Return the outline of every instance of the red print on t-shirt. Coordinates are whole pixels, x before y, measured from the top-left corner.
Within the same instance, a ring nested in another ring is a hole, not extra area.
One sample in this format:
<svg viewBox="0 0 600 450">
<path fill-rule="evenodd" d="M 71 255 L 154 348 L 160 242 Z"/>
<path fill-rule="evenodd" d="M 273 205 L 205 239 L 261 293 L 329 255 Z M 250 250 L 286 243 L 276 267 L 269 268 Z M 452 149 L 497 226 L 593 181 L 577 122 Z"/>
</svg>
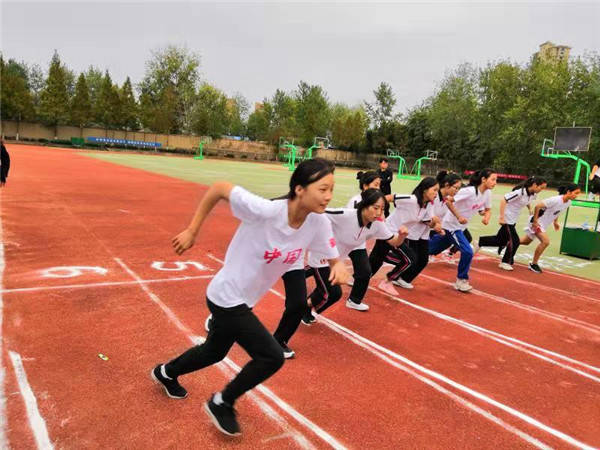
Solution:
<svg viewBox="0 0 600 450">
<path fill-rule="evenodd" d="M 288 264 L 292 264 L 296 262 L 300 256 L 302 252 L 301 248 L 288 252 L 285 259 L 282 263 Z"/>
<path fill-rule="evenodd" d="M 273 260 L 278 258 L 282 255 L 279 249 L 275 248 L 272 252 L 266 251 L 265 251 L 264 255 L 264 259 L 267 260 L 267 264 L 271 263 Z"/>
<path fill-rule="evenodd" d="M 330 238 L 329 243 L 331 247 L 332 248 L 333 248 L 337 245 L 336 244 L 335 238 L 331 237 L 333 238 Z"/>
</svg>

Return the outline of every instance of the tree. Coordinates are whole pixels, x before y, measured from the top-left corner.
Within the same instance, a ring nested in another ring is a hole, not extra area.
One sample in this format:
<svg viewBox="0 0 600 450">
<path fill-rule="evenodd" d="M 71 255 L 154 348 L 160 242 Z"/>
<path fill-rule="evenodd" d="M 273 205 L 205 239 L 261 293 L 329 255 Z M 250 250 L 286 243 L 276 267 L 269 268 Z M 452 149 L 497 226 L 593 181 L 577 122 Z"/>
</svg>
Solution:
<svg viewBox="0 0 600 450">
<path fill-rule="evenodd" d="M 296 102 L 294 98 L 281 90 L 277 89 L 272 99 L 269 103 L 271 106 L 270 110 L 264 110 L 269 120 L 269 133 L 268 140 L 272 143 L 277 143 L 280 137 L 288 137 L 297 136 L 296 115 Z"/>
<path fill-rule="evenodd" d="M 267 99 L 264 99 L 261 107 L 257 109 L 252 113 L 250 115 L 247 122 L 247 133 L 249 138 L 253 140 L 261 140 L 265 141 L 269 139 L 269 135 L 270 115 L 272 111 L 272 106 Z"/>
<path fill-rule="evenodd" d="M 348 150 L 358 151 L 364 148 L 367 128 L 368 128 L 369 119 L 363 107 L 350 108 L 344 104 L 339 103 L 331 106 L 331 138 L 337 147 Z"/>
<path fill-rule="evenodd" d="M 429 122 L 429 112 L 427 107 L 423 105 L 423 106 L 415 108 L 408 113 L 406 123 L 407 138 L 406 147 L 410 156 L 417 157 L 421 157 L 428 150 L 435 150 L 432 147 L 432 136 L 431 126 Z"/>
<path fill-rule="evenodd" d="M 367 136 L 368 146 L 370 150 L 384 150 L 390 147 L 395 147 L 397 143 L 394 141 L 394 137 L 397 133 L 398 124 L 402 117 L 395 115 L 393 111 L 396 104 L 396 100 L 390 85 L 382 81 L 373 93 L 375 97 L 375 103 L 364 102 L 364 106 L 370 120 L 371 125 L 371 129 Z"/>
<path fill-rule="evenodd" d="M 70 113 L 71 115 L 71 123 L 81 128 L 88 125 L 92 119 L 92 108 L 89 96 L 89 90 L 85 76 L 82 72 L 78 79 L 75 89 L 75 95 L 73 96 Z"/>
<path fill-rule="evenodd" d="M 67 71 L 61 62 L 58 53 L 55 51 L 52 58 L 44 88 L 41 92 L 40 97 L 40 101 L 39 114 L 42 121 L 47 124 L 55 127 L 55 139 L 57 132 L 57 125 L 67 123 L 69 116 L 69 108 L 70 104 L 67 86 Z"/>
<path fill-rule="evenodd" d="M 304 145 L 311 145 L 315 136 L 325 136 L 330 124 L 330 110 L 327 96 L 323 89 L 317 85 L 310 85 L 301 80 L 295 93 L 296 107 L 296 122 L 300 143 Z"/>
<path fill-rule="evenodd" d="M 17 121 L 17 140 L 18 138 L 20 121 L 34 118 L 34 106 L 33 99 L 28 84 L 28 75 L 27 68 L 24 64 L 20 64 L 11 59 L 6 65 L 1 54 L 0 57 L 0 116 L 3 120 L 8 119 L 12 119 Z"/>
<path fill-rule="evenodd" d="M 226 133 L 229 125 L 229 119 L 230 117 L 227 104 L 228 100 L 224 93 L 209 84 L 205 83 L 199 89 L 195 106 L 192 116 L 192 129 L 194 133 L 201 135 L 206 135 L 217 138 Z"/>
<path fill-rule="evenodd" d="M 138 129 L 138 106 L 133 93 L 131 82 L 128 76 L 120 91 L 122 119 L 122 126 L 128 130 L 134 130 Z"/>
<path fill-rule="evenodd" d="M 234 136 L 244 136 L 247 132 L 247 125 L 246 123 L 248 118 L 249 104 L 245 97 L 240 93 L 236 93 L 230 100 L 228 98 L 229 126 L 227 134 Z"/>
<path fill-rule="evenodd" d="M 139 86 L 140 98 L 144 96 L 144 102 L 140 102 L 143 110 L 141 115 L 143 126 L 152 128 L 152 117 L 158 115 L 163 118 L 159 121 L 163 126 L 169 126 L 168 130 L 162 129 L 153 131 L 171 132 L 189 131 L 191 127 L 192 113 L 195 108 L 196 92 L 200 77 L 198 71 L 200 60 L 198 56 L 184 48 L 169 46 L 165 48 L 153 51 L 152 57 L 146 64 L 146 72 L 144 78 Z"/>
<path fill-rule="evenodd" d="M 107 70 L 102 80 L 102 83 L 94 107 L 94 116 L 97 123 L 105 128 L 110 128 L 114 127 L 121 128 L 123 123 L 121 104 L 118 87 L 112 83 L 108 70 Z"/>
</svg>

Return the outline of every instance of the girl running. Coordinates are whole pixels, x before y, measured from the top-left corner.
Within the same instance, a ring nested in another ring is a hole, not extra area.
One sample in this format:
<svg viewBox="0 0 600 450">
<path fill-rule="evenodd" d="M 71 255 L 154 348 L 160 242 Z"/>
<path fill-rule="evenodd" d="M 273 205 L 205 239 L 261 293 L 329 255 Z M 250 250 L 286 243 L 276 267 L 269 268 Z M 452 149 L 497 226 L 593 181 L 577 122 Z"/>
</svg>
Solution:
<svg viewBox="0 0 600 450">
<path fill-rule="evenodd" d="M 344 282 L 347 276 L 344 265 L 339 259 L 330 223 L 322 213 L 331 199 L 334 182 L 332 164 L 322 159 L 313 159 L 301 163 L 292 174 L 288 199 L 269 201 L 227 182 L 215 182 L 203 197 L 189 226 L 173 239 L 173 247 L 179 256 L 192 247 L 203 223 L 220 199 L 229 200 L 233 215 L 242 221 L 228 248 L 223 266 L 209 284 L 207 290 L 207 304 L 213 318 L 205 343 L 194 347 L 167 363 L 157 365 L 151 372 L 152 378 L 163 386 L 168 396 L 180 399 L 187 397 L 187 391 L 178 383 L 178 377 L 222 361 L 236 341 L 252 358 L 225 388 L 211 397 L 205 405 L 205 409 L 218 429 L 227 435 L 238 435 L 240 431 L 233 405 L 240 396 L 271 376 L 282 366 L 284 359 L 281 347 L 253 313 L 252 309 L 278 278 L 282 276 L 299 257 L 304 249 L 317 249 L 330 264 L 328 283 L 335 284 Z"/>
<path fill-rule="evenodd" d="M 520 244 L 520 239 L 516 230 L 516 223 L 522 208 L 527 207 L 537 198 L 537 194 L 547 187 L 547 183 L 542 177 L 530 177 L 524 182 L 517 186 L 510 192 L 504 195 L 500 203 L 499 218 L 500 228 L 496 235 L 480 237 L 478 241 L 474 246 L 474 253 L 477 253 L 480 247 L 486 246 L 493 247 L 506 247 L 502 261 L 498 267 L 504 270 L 512 271 L 514 263 L 514 256 Z"/>
<path fill-rule="evenodd" d="M 599 202 L 600 200 L 600 159 L 594 165 L 590 173 L 590 177 L 589 178 L 590 182 L 589 197 L 590 200 L 594 200 L 595 195 L 599 196 Z"/>
<path fill-rule="evenodd" d="M 449 210 L 442 219 L 442 224 L 445 234 L 439 234 L 430 239 L 429 253 L 435 255 L 440 253 L 447 248 L 455 244 L 458 245 L 461 254 L 458 269 L 457 281 L 453 287 L 462 292 L 468 292 L 473 288 L 469 283 L 469 277 L 468 273 L 473 256 L 473 250 L 463 232 L 470 218 L 478 211 L 483 216 L 482 223 L 488 225 L 491 212 L 491 190 L 496 186 L 497 176 L 490 168 L 475 172 L 471 177 L 469 185 L 459 190 L 454 199 L 454 207 L 458 214 L 458 218 Z"/>
<path fill-rule="evenodd" d="M 346 205 L 346 208 L 356 208 L 357 204 L 362 201 L 362 192 L 368 189 L 380 189 L 380 185 L 381 181 L 380 175 L 375 171 L 359 171 L 356 176 L 357 180 L 359 180 L 359 186 L 360 192 L 351 198 Z"/>
<path fill-rule="evenodd" d="M 393 199 L 395 209 L 386 220 L 389 229 L 395 229 L 405 228 L 409 239 L 412 243 L 406 241 L 397 247 L 378 239 L 371 253 L 369 259 L 373 273 L 377 272 L 385 261 L 395 266 L 379 284 L 378 288 L 391 295 L 398 294 L 393 284 L 409 289 L 413 288 L 411 282 L 427 264 L 428 256 L 424 249 L 424 245 L 429 238 L 429 229 L 434 218 L 433 211 L 433 202 L 438 194 L 439 186 L 435 178 L 425 177 L 417 186 L 410 195 L 402 195 L 394 194 Z M 401 275 L 407 272 L 406 279 Z"/>
<path fill-rule="evenodd" d="M 520 245 L 529 245 L 536 236 L 540 242 L 535 250 L 533 259 L 529 266 L 531 270 L 537 273 L 543 273 L 538 263 L 541 256 L 550 243 L 546 230 L 552 224 L 557 232 L 560 228 L 558 221 L 559 215 L 571 206 L 571 201 L 575 199 L 581 192 L 580 188 L 575 183 L 569 183 L 558 188 L 558 195 L 549 198 L 538 203 L 535 207 L 533 215 L 530 218 L 529 224 L 525 229 L 526 235 L 521 238 Z"/>
<path fill-rule="evenodd" d="M 355 209 L 344 208 L 327 210 L 326 215 L 331 222 L 341 261 L 355 248 L 370 239 L 380 239 L 394 246 L 401 244 L 405 236 L 393 232 L 381 218 L 384 209 L 385 201 L 384 194 L 377 189 L 367 189 L 360 194 L 362 199 Z M 317 250 L 308 254 L 309 268 L 309 275 L 314 275 L 316 282 L 316 287 L 309 297 L 310 301 L 316 312 L 320 314 L 340 299 L 342 294 L 340 286 L 332 286 L 328 280 L 330 269 L 325 263 L 322 253 Z M 360 311 L 366 311 L 370 308 L 362 300 L 368 287 L 371 271 L 368 258 L 357 258 L 357 271 L 361 276 L 355 275 L 354 284 L 345 306 Z M 308 309 L 302 322 L 309 324 L 315 321 L 314 317 Z"/>
</svg>

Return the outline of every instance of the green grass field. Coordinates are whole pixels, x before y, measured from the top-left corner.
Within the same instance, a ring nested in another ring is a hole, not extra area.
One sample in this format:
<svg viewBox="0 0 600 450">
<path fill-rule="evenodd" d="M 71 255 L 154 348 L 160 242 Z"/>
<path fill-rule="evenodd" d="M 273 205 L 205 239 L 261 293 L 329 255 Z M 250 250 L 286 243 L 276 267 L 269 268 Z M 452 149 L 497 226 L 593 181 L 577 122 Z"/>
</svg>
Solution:
<svg viewBox="0 0 600 450">
<path fill-rule="evenodd" d="M 187 157 L 179 157 L 122 153 L 86 152 L 90 157 L 206 185 L 218 180 L 226 180 L 240 185 L 259 195 L 269 198 L 286 194 L 290 173 L 282 164 L 270 164 L 208 159 L 200 161 Z M 591 261 L 559 254 L 561 231 L 548 230 L 552 243 L 539 261 L 542 267 L 591 279 L 600 280 L 600 260 Z M 332 206 L 337 207 L 345 205 L 348 199 L 359 191 L 355 176 L 357 171 L 338 167 L 335 178 L 336 182 Z M 498 209 L 501 196 L 512 189 L 512 185 L 498 185 L 493 192 L 492 220 L 486 228 L 481 222 L 479 216 L 474 217 L 468 227 L 475 238 L 481 235 L 496 234 L 498 227 Z M 572 207 L 569 213 L 569 226 L 578 226 L 587 221 L 591 225 L 595 224 L 598 209 Z M 409 194 L 418 182 L 395 179 L 392 185 L 392 192 Z M 531 259 L 537 241 L 527 246 L 522 246 L 517 253 L 517 262 L 526 263 Z M 528 216 L 523 211 L 517 229 L 521 235 Z M 546 189 L 539 198 L 543 199 L 557 194 L 555 189 Z M 488 254 L 494 254 L 495 249 L 483 249 Z M 562 225 L 565 216 L 561 216 L 560 221 Z"/>
</svg>

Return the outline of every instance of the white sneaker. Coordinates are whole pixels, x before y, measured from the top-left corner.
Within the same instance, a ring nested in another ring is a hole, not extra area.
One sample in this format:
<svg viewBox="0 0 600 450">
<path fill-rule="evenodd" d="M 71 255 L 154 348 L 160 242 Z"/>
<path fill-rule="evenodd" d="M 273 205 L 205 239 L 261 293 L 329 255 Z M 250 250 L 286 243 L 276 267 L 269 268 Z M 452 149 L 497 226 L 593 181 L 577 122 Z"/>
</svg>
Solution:
<svg viewBox="0 0 600 450">
<path fill-rule="evenodd" d="M 472 288 L 472 287 L 466 279 L 457 279 L 456 283 L 454 285 L 455 289 L 462 292 L 468 292 L 473 289 Z"/>
<path fill-rule="evenodd" d="M 412 289 L 415 287 L 410 283 L 405 281 L 401 278 L 397 278 L 399 279 L 392 281 L 393 284 L 401 287 L 405 289 Z"/>
<path fill-rule="evenodd" d="M 346 307 L 360 311 L 368 311 L 370 307 L 366 304 L 361 302 L 362 303 L 356 303 L 353 301 L 349 299 L 347 299 L 346 303 Z"/>
<path fill-rule="evenodd" d="M 508 271 L 512 271 L 514 270 L 513 266 L 507 263 L 501 262 L 498 267 L 501 269 Z"/>
<path fill-rule="evenodd" d="M 399 294 L 398 293 L 391 282 L 390 282 L 385 278 L 380 281 L 380 282 L 377 287 L 388 294 L 393 296 L 397 296 Z"/>
<path fill-rule="evenodd" d="M 480 248 L 480 246 L 478 242 L 475 242 L 472 244 L 473 254 L 477 254 L 479 252 Z"/>
</svg>

